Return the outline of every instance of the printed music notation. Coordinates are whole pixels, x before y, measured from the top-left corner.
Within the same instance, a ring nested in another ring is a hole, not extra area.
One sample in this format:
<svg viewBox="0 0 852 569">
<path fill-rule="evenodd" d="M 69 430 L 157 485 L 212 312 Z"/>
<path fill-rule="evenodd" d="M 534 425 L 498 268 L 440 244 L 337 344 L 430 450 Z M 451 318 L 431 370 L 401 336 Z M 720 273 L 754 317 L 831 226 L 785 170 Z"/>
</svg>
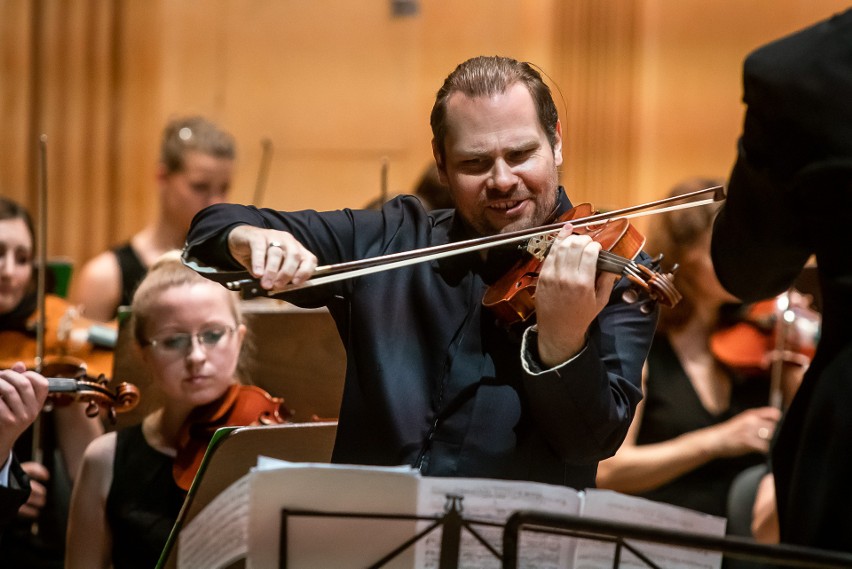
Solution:
<svg viewBox="0 0 852 569">
<path fill-rule="evenodd" d="M 284 508 L 301 511 L 364 514 L 360 517 L 313 517 L 310 513 L 289 518 L 287 551 L 289 567 L 368 567 L 433 522 L 408 519 L 381 519 L 370 517 L 375 514 L 439 517 L 444 513 L 448 495 L 462 496 L 462 515 L 497 552 L 501 551 L 502 525 L 512 513 L 520 509 L 601 518 L 722 537 L 725 531 L 725 519 L 661 503 L 604 490 L 577 491 L 570 488 L 536 483 L 495 480 L 423 477 L 408 467 L 390 468 L 286 462 L 260 457 L 259 466 L 230 486 L 207 506 L 181 533 L 178 552 L 178 568 L 192 569 L 196 567 L 223 567 L 244 556 L 255 569 L 279 568 L 281 512 Z M 521 536 L 519 567 L 601 569 L 612 566 L 614 544 L 532 532 Z M 642 551 L 661 566 L 713 569 L 721 566 L 721 554 L 644 543 Z M 389 569 L 438 569 L 442 534 L 436 530 L 387 563 Z M 459 567 L 474 569 L 500 569 L 501 560 L 462 529 Z M 642 566 L 628 551 L 622 554 L 621 568 Z M 478 525 L 474 522 L 490 522 L 495 525 Z"/>
</svg>

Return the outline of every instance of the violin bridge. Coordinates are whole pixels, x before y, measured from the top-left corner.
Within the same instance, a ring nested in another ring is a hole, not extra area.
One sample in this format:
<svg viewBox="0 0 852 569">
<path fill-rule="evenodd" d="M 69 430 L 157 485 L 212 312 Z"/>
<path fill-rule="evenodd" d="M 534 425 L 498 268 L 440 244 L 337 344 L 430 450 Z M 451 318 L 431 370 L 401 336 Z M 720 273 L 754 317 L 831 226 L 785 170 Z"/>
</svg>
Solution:
<svg viewBox="0 0 852 569">
<path fill-rule="evenodd" d="M 540 261 L 543 262 L 548 252 L 550 247 L 556 236 L 548 234 L 546 235 L 537 236 L 530 238 L 525 247 L 526 251 Z"/>
</svg>

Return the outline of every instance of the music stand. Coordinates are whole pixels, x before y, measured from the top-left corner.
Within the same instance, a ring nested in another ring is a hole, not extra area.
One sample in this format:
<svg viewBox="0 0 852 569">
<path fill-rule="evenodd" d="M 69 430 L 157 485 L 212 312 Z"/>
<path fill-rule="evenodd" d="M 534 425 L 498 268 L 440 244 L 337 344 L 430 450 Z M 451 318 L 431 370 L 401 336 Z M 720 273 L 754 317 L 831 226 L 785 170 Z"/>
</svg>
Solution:
<svg viewBox="0 0 852 569">
<path fill-rule="evenodd" d="M 175 569 L 177 565 L 177 538 L 181 530 L 212 500 L 256 464 L 258 455 L 296 462 L 330 463 L 337 426 L 337 422 L 315 422 L 311 423 L 293 423 L 271 426 L 228 428 L 219 430 L 211 442 L 198 473 L 189 492 L 163 552 L 158 567 L 164 569 Z"/>
</svg>

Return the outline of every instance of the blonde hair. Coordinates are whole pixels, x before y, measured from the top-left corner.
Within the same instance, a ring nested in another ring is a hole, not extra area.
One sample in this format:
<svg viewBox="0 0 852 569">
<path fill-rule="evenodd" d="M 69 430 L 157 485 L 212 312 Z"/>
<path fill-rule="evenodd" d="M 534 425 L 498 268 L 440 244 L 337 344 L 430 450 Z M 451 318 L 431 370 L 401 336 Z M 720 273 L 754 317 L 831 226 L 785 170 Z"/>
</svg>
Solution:
<svg viewBox="0 0 852 569">
<path fill-rule="evenodd" d="M 167 124 L 163 131 L 160 152 L 160 161 L 165 167 L 167 172 L 172 173 L 183 171 L 185 154 L 190 151 L 196 151 L 216 158 L 234 160 L 236 155 L 235 142 L 231 134 L 223 130 L 206 118 L 199 116 L 191 116 L 174 119 Z"/>
<path fill-rule="evenodd" d="M 204 284 L 218 287 L 219 285 L 202 277 L 198 273 L 187 267 L 181 262 L 180 251 L 174 250 L 165 254 L 154 263 L 136 290 L 131 305 L 131 329 L 135 342 L 140 346 L 148 345 L 148 341 L 145 332 L 150 316 L 151 308 L 164 291 L 181 285 Z M 242 314 L 237 296 L 233 293 L 229 293 L 223 287 L 222 291 L 227 295 L 230 308 L 236 324 L 240 326 L 243 322 Z"/>
</svg>

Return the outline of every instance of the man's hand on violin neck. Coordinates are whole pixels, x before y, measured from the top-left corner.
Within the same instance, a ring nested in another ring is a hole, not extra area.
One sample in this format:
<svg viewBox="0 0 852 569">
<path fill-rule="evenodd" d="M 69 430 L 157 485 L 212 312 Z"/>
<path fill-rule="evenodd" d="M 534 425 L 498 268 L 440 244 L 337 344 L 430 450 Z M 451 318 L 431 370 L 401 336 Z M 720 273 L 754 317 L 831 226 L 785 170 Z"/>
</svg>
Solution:
<svg viewBox="0 0 852 569">
<path fill-rule="evenodd" d="M 560 364 L 576 355 L 584 346 L 586 333 L 590 325 L 607 303 L 617 276 L 597 271 L 597 259 L 602 246 L 587 235 L 572 235 L 569 229 L 563 229 L 554 242 L 542 266 L 535 295 L 538 330 L 539 355 L 543 364 L 551 366 Z"/>
<path fill-rule="evenodd" d="M 228 237 L 229 250 L 232 256 L 255 277 L 260 279 L 261 288 L 274 291 L 282 289 L 289 284 L 300 284 L 312 277 L 317 265 L 317 258 L 300 243 L 288 232 L 242 225 L 231 230 Z"/>
</svg>

